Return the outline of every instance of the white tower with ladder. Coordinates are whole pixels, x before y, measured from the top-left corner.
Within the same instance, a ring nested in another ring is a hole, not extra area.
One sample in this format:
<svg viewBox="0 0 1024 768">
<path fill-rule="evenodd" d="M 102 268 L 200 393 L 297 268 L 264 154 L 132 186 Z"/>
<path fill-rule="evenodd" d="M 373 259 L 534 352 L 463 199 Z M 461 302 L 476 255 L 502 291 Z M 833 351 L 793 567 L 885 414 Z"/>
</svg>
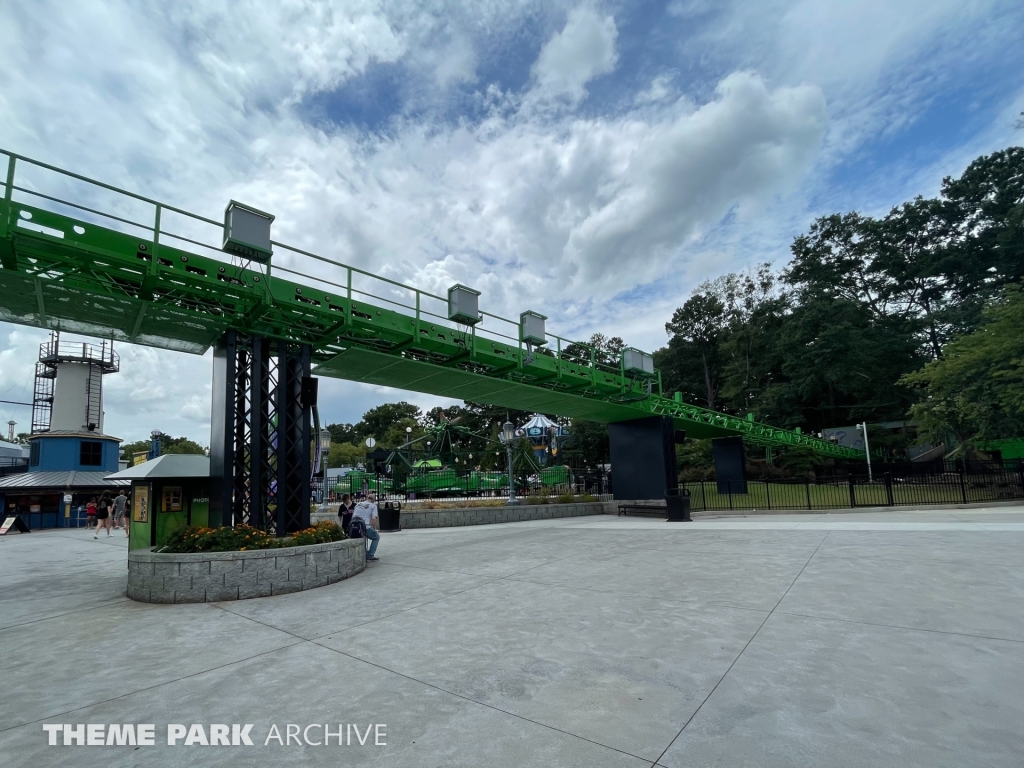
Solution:
<svg viewBox="0 0 1024 768">
<path fill-rule="evenodd" d="M 40 356 L 37 364 L 33 403 L 32 434 L 51 432 L 103 433 L 103 375 L 119 371 L 119 357 L 114 350 L 112 341 L 104 341 L 99 344 L 85 342 L 61 340 L 59 330 L 51 334 L 50 341 L 40 346 Z"/>
</svg>

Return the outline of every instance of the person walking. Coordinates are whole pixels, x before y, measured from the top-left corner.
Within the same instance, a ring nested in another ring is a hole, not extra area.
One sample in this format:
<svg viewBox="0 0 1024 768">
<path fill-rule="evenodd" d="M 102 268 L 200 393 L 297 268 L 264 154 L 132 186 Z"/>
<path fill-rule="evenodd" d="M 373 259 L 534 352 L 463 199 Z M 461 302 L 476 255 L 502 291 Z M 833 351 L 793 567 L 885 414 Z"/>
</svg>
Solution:
<svg viewBox="0 0 1024 768">
<path fill-rule="evenodd" d="M 366 555 L 366 561 L 375 561 L 380 560 L 375 555 L 379 542 L 379 532 L 375 529 L 379 526 L 378 511 L 375 494 L 369 492 L 365 499 L 356 504 L 353 513 L 353 517 L 363 520 L 366 528 L 365 537 L 372 542 Z"/>
<path fill-rule="evenodd" d="M 102 528 L 106 529 L 107 537 L 111 537 L 111 528 L 112 520 L 110 515 L 111 503 L 108 491 L 103 491 L 96 508 L 96 521 L 97 527 L 94 533 L 94 538 L 98 539 L 99 530 Z"/>
<path fill-rule="evenodd" d="M 92 497 L 86 506 L 87 530 L 93 529 L 96 525 L 97 505 L 97 501 L 96 497 Z"/>
<path fill-rule="evenodd" d="M 125 514 L 128 500 L 124 489 L 121 489 L 117 497 L 113 498 L 114 522 L 114 528 L 123 528 L 127 537 L 128 534 L 127 518 Z"/>
</svg>

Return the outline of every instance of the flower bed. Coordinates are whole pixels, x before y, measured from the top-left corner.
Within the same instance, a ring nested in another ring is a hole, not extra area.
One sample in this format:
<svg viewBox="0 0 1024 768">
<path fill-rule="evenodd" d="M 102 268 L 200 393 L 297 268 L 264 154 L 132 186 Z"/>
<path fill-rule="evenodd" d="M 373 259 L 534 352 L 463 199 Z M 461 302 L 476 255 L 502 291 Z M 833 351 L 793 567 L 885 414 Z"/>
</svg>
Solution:
<svg viewBox="0 0 1024 768">
<path fill-rule="evenodd" d="M 248 551 L 292 547 L 341 541 L 347 538 L 337 525 L 324 521 L 284 538 L 273 537 L 265 531 L 245 525 L 230 527 L 206 528 L 195 526 L 189 526 L 172 534 L 164 546 L 156 551 L 162 553 L 186 553 Z"/>
</svg>

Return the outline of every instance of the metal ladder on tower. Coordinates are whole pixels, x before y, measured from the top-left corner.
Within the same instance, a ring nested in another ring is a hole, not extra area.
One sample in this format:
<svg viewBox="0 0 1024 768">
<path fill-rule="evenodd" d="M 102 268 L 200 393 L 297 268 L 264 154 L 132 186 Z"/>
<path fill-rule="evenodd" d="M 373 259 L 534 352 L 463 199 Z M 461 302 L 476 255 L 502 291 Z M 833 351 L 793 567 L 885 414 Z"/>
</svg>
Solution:
<svg viewBox="0 0 1024 768">
<path fill-rule="evenodd" d="M 90 432 L 100 428 L 101 424 L 102 396 L 102 369 L 97 365 L 89 364 L 89 371 L 87 381 L 87 396 L 85 420 L 84 425 Z"/>
<path fill-rule="evenodd" d="M 54 381 L 55 371 L 41 362 L 37 362 L 34 385 L 33 400 L 31 433 L 36 434 L 48 432 L 50 427 L 54 396 Z"/>
</svg>

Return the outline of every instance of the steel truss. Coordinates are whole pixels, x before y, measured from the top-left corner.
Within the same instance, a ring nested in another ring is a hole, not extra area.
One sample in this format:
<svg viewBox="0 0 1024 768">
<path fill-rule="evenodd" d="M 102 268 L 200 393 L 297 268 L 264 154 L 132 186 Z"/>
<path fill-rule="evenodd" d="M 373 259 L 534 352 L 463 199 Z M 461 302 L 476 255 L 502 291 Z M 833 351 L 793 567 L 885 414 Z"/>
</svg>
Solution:
<svg viewBox="0 0 1024 768">
<path fill-rule="evenodd" d="M 310 346 L 228 330 L 215 347 L 212 439 L 211 448 L 211 523 L 226 525 L 248 524 L 283 536 L 310 526 L 310 413 L 313 403 L 303 402 L 303 380 L 310 375 L 311 355 Z"/>
</svg>

